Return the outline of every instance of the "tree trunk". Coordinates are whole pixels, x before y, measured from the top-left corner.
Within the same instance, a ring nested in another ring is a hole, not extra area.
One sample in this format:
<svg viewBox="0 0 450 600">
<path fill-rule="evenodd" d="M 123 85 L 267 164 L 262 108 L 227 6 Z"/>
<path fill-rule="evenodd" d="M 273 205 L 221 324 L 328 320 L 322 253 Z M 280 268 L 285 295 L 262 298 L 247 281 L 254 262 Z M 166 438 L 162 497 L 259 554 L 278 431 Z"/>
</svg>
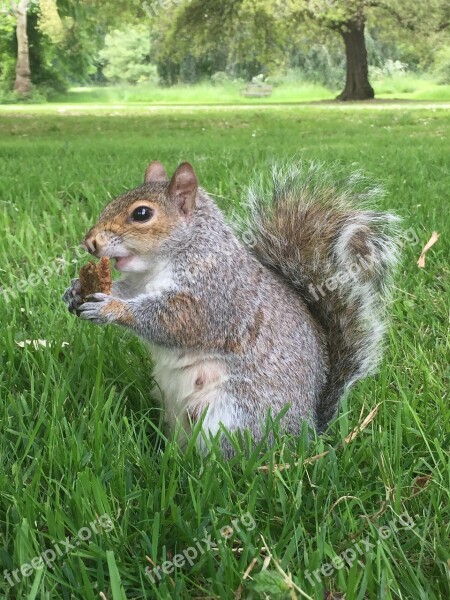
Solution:
<svg viewBox="0 0 450 600">
<path fill-rule="evenodd" d="M 31 91 L 31 76 L 29 56 L 29 50 L 27 30 L 27 11 L 31 0 L 20 0 L 15 10 L 16 20 L 17 53 L 16 72 L 15 84 L 14 88 L 17 93 L 21 95 L 25 95 Z"/>
<path fill-rule="evenodd" d="M 368 70 L 367 53 L 364 34 L 365 26 L 364 19 L 347 22 L 340 32 L 344 40 L 346 52 L 346 82 L 344 90 L 337 98 L 337 100 L 345 101 L 354 100 L 364 100 L 373 99 L 375 95 L 368 78 Z"/>
</svg>

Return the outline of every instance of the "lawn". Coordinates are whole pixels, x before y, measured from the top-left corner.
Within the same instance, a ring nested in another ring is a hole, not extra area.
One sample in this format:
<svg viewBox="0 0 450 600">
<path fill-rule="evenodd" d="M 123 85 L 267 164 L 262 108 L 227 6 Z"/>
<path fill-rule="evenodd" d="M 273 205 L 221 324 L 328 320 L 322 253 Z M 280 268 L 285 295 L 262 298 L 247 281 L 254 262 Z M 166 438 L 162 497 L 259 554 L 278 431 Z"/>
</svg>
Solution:
<svg viewBox="0 0 450 600">
<path fill-rule="evenodd" d="M 273 86 L 272 96 L 263 98 L 249 98 L 240 93 L 248 85 L 244 83 L 229 83 L 213 85 L 207 82 L 191 85 L 178 85 L 167 87 L 147 84 L 73 88 L 65 93 L 54 96 L 52 101 L 58 103 L 99 103 L 103 104 L 132 103 L 183 105 L 209 104 L 240 105 L 246 104 L 263 105 L 331 100 L 335 98 L 340 90 L 332 90 L 320 84 L 304 81 L 288 81 Z M 450 101 L 450 85 L 440 85 L 431 79 L 410 75 L 402 75 L 372 81 L 377 99 L 389 99 L 441 101 Z"/>
<path fill-rule="evenodd" d="M 186 109 L 106 114 L 45 114 L 25 108 L 19 113 L 6 107 L 0 112 L 0 333 L 0 424 L 0 597 L 9 600 L 215 598 L 219 599 L 262 598 L 433 599 L 449 598 L 450 537 L 449 432 L 449 267 L 450 111 L 437 109 L 334 110 L 319 107 L 207 110 Z M 161 411 L 151 398 L 151 360 L 143 344 L 119 329 L 101 328 L 79 321 L 67 312 L 59 297 L 85 259 L 76 246 L 108 199 L 141 182 L 147 162 L 158 158 L 172 171 L 182 159 L 193 162 L 203 186 L 213 193 L 221 207 L 228 212 L 238 205 L 252 173 L 267 169 L 270 162 L 294 157 L 339 162 L 345 170 L 360 168 L 386 185 L 384 206 L 403 216 L 406 233 L 390 312 L 392 316 L 385 357 L 378 374 L 354 387 L 328 434 L 312 441 L 277 439 L 274 447 L 226 462 L 216 454 L 199 457 L 191 446 L 184 455 L 162 432 Z M 428 253 L 425 270 L 417 267 L 419 253 L 435 229 L 442 237 Z M 364 421 L 365 428 L 347 438 Z"/>
</svg>

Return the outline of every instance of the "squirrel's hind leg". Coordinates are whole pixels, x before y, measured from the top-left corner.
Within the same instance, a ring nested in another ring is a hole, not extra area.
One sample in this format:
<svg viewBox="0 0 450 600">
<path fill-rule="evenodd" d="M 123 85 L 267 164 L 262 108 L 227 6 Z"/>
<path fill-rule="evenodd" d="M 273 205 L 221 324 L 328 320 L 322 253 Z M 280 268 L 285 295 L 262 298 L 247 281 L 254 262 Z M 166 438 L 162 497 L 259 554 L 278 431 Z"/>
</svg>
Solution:
<svg viewBox="0 0 450 600">
<path fill-rule="evenodd" d="M 200 419 L 201 421 L 201 429 L 198 433 L 196 444 L 199 451 L 203 454 L 208 453 L 211 448 L 211 438 L 218 438 L 221 452 L 225 458 L 230 458 L 237 454 L 228 434 L 237 434 L 240 439 L 240 447 L 247 453 L 251 452 L 252 448 L 265 437 L 264 416 L 253 414 L 244 407 L 230 394 L 225 393 L 209 402 L 207 408 L 193 408 L 188 411 L 188 416 L 193 430 Z M 251 435 L 251 447 L 248 446 L 244 433 L 247 429 Z M 267 438 L 267 446 L 271 445 L 273 438 L 269 431 Z"/>
<path fill-rule="evenodd" d="M 281 433 L 286 433 L 292 436 L 299 436 L 305 424 L 311 432 L 314 428 L 311 419 L 299 417 L 289 409 L 280 420 L 276 414 L 269 415 L 260 406 L 252 410 L 236 400 L 231 394 L 216 402 L 212 402 L 203 413 L 202 429 L 199 433 L 196 443 L 200 452 L 205 454 L 211 449 L 211 437 L 218 437 L 221 452 L 225 458 L 231 458 L 236 455 L 235 443 L 230 439 L 230 434 L 238 439 L 238 446 L 246 456 L 255 450 L 256 446 L 262 442 L 262 452 L 273 446 L 274 440 L 274 431 L 277 430 Z M 195 428 L 196 419 L 201 416 L 189 411 L 191 426 Z"/>
</svg>

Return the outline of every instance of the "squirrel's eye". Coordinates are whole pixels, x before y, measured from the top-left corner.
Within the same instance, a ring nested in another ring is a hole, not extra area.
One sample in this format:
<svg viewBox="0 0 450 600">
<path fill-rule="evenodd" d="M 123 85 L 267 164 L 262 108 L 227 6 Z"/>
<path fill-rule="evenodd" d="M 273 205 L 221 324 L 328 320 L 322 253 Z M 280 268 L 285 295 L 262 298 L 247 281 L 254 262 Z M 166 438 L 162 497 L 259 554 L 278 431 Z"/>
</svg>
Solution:
<svg viewBox="0 0 450 600">
<path fill-rule="evenodd" d="M 132 213 L 131 218 L 133 221 L 140 222 L 145 222 L 151 219 L 153 215 L 154 211 L 150 207 L 146 206 L 140 206 L 135 209 Z"/>
</svg>

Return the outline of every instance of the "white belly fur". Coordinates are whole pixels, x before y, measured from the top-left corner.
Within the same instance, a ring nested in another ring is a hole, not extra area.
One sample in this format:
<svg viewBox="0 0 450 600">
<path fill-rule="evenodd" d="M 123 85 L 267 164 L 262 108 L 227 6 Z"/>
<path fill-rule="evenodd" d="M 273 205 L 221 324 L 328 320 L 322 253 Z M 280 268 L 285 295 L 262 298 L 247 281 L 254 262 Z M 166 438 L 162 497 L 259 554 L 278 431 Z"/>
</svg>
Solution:
<svg viewBox="0 0 450 600">
<path fill-rule="evenodd" d="M 159 395 L 165 409 L 165 417 L 169 426 L 173 431 L 179 423 L 185 431 L 189 432 L 191 428 L 190 423 L 200 417 L 205 409 L 209 409 L 203 425 L 204 428 L 214 434 L 219 429 L 220 423 L 230 426 L 229 419 L 232 406 L 232 402 L 228 401 L 222 387 L 227 378 L 225 366 L 218 358 L 201 352 L 174 350 L 151 344 L 150 348 L 154 362 L 154 377 L 159 389 Z"/>
<path fill-rule="evenodd" d="M 238 428 L 238 415 L 235 400 L 224 391 L 224 384 L 228 377 L 224 363 L 216 356 L 202 352 L 172 350 L 149 343 L 150 349 L 154 363 L 155 392 L 159 397 L 165 409 L 165 419 L 173 432 L 179 424 L 186 433 L 190 433 L 192 424 L 208 409 L 202 425 L 204 431 L 215 435 L 222 424 L 230 430 Z M 133 297 L 142 294 L 153 296 L 172 289 L 174 285 L 173 276 L 170 266 L 166 263 L 155 264 L 151 273 L 131 273 L 127 278 Z M 199 445 L 204 446 L 203 442 L 199 439 Z"/>
</svg>

